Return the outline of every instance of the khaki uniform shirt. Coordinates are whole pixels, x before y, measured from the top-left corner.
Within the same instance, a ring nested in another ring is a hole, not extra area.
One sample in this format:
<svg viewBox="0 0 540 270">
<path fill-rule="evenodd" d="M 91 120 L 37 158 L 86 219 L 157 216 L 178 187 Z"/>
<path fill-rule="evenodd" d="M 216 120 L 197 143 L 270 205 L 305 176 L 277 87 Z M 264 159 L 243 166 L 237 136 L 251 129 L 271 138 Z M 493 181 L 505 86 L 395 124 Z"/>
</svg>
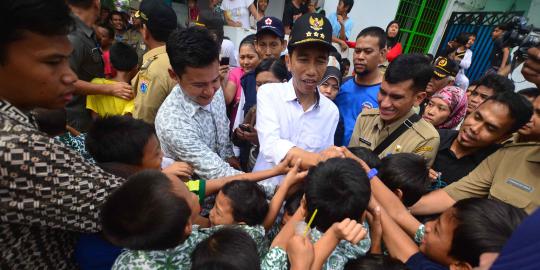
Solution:
<svg viewBox="0 0 540 270">
<path fill-rule="evenodd" d="M 488 197 L 502 201 L 524 210 L 530 214 L 540 205 L 540 142 L 527 142 L 507 145 L 502 148 L 487 158 L 475 169 L 469 174 L 460 180 L 444 188 L 445 192 L 456 201 L 467 198 L 474 197 Z"/>
<path fill-rule="evenodd" d="M 133 28 L 126 31 L 123 36 L 122 42 L 127 44 L 129 45 L 134 49 L 135 49 L 139 58 L 139 64 L 142 64 L 143 59 L 143 55 L 147 52 L 147 48 L 144 42 L 142 35 L 138 29 Z"/>
<path fill-rule="evenodd" d="M 391 153 L 401 152 L 418 154 L 426 158 L 430 166 L 433 164 L 440 142 L 439 135 L 435 128 L 429 123 L 422 119 L 420 119 L 386 148 L 379 156 L 381 158 Z M 379 109 L 367 109 L 362 112 L 357 119 L 350 142 L 349 147 L 362 146 L 373 150 L 393 132 L 408 118 L 415 112 L 412 109 L 408 114 L 391 124 L 385 125 L 379 115 Z"/>
<path fill-rule="evenodd" d="M 170 64 L 168 56 L 164 45 L 153 49 L 146 53 L 143 57 L 143 64 L 140 70 L 132 81 L 132 85 L 136 92 L 134 113 L 133 111 L 133 117 L 137 119 L 141 119 L 149 123 L 154 123 L 155 117 L 160 106 L 176 84 L 174 80 L 170 78 L 168 71 Z"/>
</svg>

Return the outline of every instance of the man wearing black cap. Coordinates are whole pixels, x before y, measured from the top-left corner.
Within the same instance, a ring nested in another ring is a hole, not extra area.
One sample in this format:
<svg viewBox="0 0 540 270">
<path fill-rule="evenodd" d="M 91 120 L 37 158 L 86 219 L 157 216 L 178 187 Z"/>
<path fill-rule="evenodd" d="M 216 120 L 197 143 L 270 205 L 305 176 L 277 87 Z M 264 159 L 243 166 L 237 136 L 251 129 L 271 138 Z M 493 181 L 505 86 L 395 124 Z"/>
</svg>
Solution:
<svg viewBox="0 0 540 270">
<path fill-rule="evenodd" d="M 261 60 L 272 58 L 279 59 L 281 54 L 286 49 L 286 41 L 284 40 L 285 32 L 282 21 L 274 17 L 264 17 L 257 22 L 257 30 L 255 44 L 255 48 Z M 242 76 L 241 81 L 241 85 L 244 91 L 245 103 L 243 108 L 245 115 L 252 106 L 256 104 L 256 80 L 254 70 Z"/>
<path fill-rule="evenodd" d="M 160 106 L 171 91 L 176 83 L 168 74 L 170 67 L 169 58 L 166 52 L 165 44 L 171 32 L 177 28 L 177 20 L 176 15 L 172 8 L 166 5 L 161 0 L 145 0 L 141 2 L 140 9 L 134 16 L 141 19 L 142 25 L 141 30 L 145 44 L 147 45 L 149 51 L 143 55 L 143 63 L 139 72 L 132 81 L 132 85 L 136 93 L 133 117 L 153 124 L 158 110 Z"/>
<path fill-rule="evenodd" d="M 79 80 L 75 84 L 76 94 L 70 102 L 66 105 L 67 119 L 68 124 L 78 130 L 83 132 L 87 130 L 91 123 L 91 115 L 90 111 L 86 109 L 86 95 L 110 95 L 129 100 L 133 97 L 130 85 L 124 82 L 118 82 L 114 84 L 94 84 L 89 82 L 95 78 L 103 78 L 104 67 L 101 50 L 97 41 L 95 32 L 92 28 L 98 18 L 100 11 L 100 0 L 66 0 L 75 21 L 75 26 L 68 37 L 74 48 L 69 60 L 71 69 L 76 73 Z"/>
<path fill-rule="evenodd" d="M 289 42 L 287 63 L 292 74 L 292 79 L 287 83 L 267 84 L 260 87 L 257 93 L 257 128 L 260 145 L 260 152 L 255 166 L 254 171 L 262 170 L 273 167 L 286 157 L 301 158 L 303 167 L 315 166 L 320 158 L 319 152 L 332 145 L 335 131 L 339 118 L 339 113 L 332 101 L 319 93 L 317 87 L 326 70 L 329 54 L 333 47 L 331 43 L 332 33 L 330 22 L 323 16 L 319 14 L 307 14 L 300 17 L 296 22 L 292 30 Z M 275 178 L 262 183 L 272 186 L 280 182 L 280 178 Z"/>
<path fill-rule="evenodd" d="M 431 97 L 432 96 L 441 89 L 447 86 L 454 84 L 456 76 L 459 70 L 459 67 L 456 62 L 445 57 L 438 57 L 435 61 L 433 75 L 428 84 L 426 90 L 427 95 L 424 101 L 420 105 L 420 110 L 419 114 L 422 115 Z"/>
</svg>

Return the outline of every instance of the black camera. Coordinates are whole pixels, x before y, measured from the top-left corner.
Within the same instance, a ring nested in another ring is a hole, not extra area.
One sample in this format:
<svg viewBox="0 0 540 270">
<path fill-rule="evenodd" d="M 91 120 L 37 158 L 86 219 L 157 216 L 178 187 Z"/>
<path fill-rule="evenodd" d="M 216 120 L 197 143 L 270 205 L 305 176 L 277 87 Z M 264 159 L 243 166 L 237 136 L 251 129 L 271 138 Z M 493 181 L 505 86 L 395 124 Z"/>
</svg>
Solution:
<svg viewBox="0 0 540 270">
<path fill-rule="evenodd" d="M 511 48 L 518 46 L 520 46 L 515 53 L 514 57 L 516 57 L 518 61 L 524 61 L 527 57 L 527 50 L 532 47 L 537 47 L 540 43 L 540 28 L 536 28 L 532 25 L 527 25 L 528 22 L 526 18 L 521 16 L 515 16 L 505 25 L 507 30 L 502 38 L 503 44 Z"/>
</svg>

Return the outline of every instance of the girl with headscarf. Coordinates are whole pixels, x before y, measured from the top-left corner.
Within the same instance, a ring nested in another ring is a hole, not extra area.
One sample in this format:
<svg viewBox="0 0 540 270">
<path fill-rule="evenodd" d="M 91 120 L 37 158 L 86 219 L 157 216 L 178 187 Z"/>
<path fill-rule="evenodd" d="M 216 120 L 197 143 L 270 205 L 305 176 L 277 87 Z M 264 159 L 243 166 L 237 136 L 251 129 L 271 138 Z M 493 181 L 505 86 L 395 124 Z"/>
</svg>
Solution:
<svg viewBox="0 0 540 270">
<path fill-rule="evenodd" d="M 402 54 L 403 49 L 401 44 L 398 40 L 398 36 L 400 28 L 399 22 L 394 20 L 388 24 L 388 25 L 386 29 L 387 39 L 387 47 L 388 51 L 386 56 L 388 61 L 388 62 L 392 62 L 395 58 L 401 54 Z"/>
<path fill-rule="evenodd" d="M 454 129 L 462 121 L 465 116 L 467 105 L 467 97 L 464 90 L 455 86 L 446 86 L 432 96 L 423 114 L 423 119 L 431 123 L 436 129 Z"/>
<path fill-rule="evenodd" d="M 321 82 L 320 83 L 318 88 L 321 94 L 322 94 L 331 100 L 334 101 L 340 89 L 342 77 L 341 76 L 341 71 L 337 68 L 333 66 L 328 66 L 326 71 Z"/>
</svg>

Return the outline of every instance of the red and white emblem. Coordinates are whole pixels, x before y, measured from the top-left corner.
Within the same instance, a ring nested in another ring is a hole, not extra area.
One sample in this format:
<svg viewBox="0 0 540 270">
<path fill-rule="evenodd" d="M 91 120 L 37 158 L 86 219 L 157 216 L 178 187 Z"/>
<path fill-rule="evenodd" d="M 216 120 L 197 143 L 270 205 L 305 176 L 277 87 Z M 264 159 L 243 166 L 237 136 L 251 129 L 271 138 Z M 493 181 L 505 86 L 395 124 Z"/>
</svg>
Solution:
<svg viewBox="0 0 540 270">
<path fill-rule="evenodd" d="M 272 23 L 272 19 L 271 18 L 267 18 L 265 21 L 266 26 L 267 25 L 271 25 Z"/>
</svg>

